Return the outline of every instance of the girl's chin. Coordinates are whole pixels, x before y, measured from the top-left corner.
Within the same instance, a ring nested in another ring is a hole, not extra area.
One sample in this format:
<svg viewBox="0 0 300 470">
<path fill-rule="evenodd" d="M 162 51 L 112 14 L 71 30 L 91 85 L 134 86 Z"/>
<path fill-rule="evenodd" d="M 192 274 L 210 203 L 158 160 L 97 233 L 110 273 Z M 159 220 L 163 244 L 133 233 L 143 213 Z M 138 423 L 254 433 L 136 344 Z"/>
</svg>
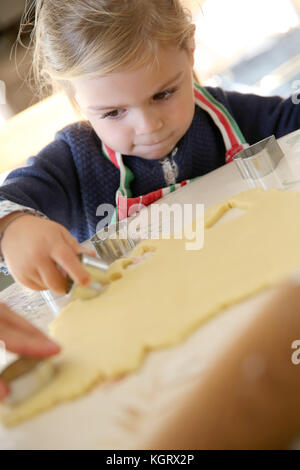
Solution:
<svg viewBox="0 0 300 470">
<path fill-rule="evenodd" d="M 174 140 L 171 136 L 160 143 L 147 146 L 138 146 L 134 147 L 128 151 L 123 152 L 120 150 L 114 150 L 119 152 L 123 155 L 132 156 L 143 158 L 147 160 L 157 160 L 162 158 L 169 154 L 175 147 L 176 141 L 174 145 Z"/>
<path fill-rule="evenodd" d="M 149 160 L 157 160 L 162 158 L 169 154 L 173 149 L 175 145 L 166 142 L 166 144 L 158 144 L 151 146 L 150 145 L 148 148 L 142 147 L 139 152 L 138 148 L 134 150 L 134 155 Z"/>
<path fill-rule="evenodd" d="M 117 150 L 114 151 L 121 153 L 122 155 L 139 157 L 148 160 L 157 160 L 162 158 L 169 154 L 172 150 L 173 150 L 174 146 L 170 146 L 160 149 L 154 149 L 154 145 L 152 150 L 145 150 L 145 146 L 143 149 L 134 149 L 133 151 L 127 152 L 121 152 Z"/>
</svg>

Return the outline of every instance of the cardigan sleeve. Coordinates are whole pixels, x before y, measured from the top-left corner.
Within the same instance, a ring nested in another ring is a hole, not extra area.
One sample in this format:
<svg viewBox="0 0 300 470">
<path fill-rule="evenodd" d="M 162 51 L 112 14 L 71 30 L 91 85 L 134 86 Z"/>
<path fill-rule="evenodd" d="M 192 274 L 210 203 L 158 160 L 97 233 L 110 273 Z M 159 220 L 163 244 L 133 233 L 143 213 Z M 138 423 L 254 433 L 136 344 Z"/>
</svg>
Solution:
<svg viewBox="0 0 300 470">
<path fill-rule="evenodd" d="M 300 105 L 291 97 L 284 99 L 279 96 L 264 97 L 253 94 L 246 94 L 230 91 L 225 91 L 219 88 L 215 88 L 207 87 L 208 91 L 219 101 L 225 106 L 235 119 L 248 144 L 251 145 L 273 134 L 277 139 L 300 128 Z"/>
<path fill-rule="evenodd" d="M 69 230 L 73 229 L 81 209 L 79 184 L 76 170 L 70 149 L 67 143 L 61 139 L 56 139 L 42 150 L 36 157 L 30 157 L 25 167 L 19 168 L 10 173 L 0 188 L 0 200 L 6 200 L 38 211 L 53 220 L 64 225 Z"/>
</svg>

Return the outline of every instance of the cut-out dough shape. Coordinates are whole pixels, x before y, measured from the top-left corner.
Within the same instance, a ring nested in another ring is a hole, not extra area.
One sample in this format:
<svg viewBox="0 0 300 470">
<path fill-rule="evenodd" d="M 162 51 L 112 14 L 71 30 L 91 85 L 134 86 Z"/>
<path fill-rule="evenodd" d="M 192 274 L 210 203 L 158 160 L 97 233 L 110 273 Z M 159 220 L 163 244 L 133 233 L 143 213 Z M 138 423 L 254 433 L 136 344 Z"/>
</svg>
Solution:
<svg viewBox="0 0 300 470">
<path fill-rule="evenodd" d="M 66 307 L 52 325 L 52 336 L 62 345 L 62 352 L 57 360 L 59 364 L 59 371 L 50 384 L 21 405 L 17 406 L 2 418 L 7 425 L 13 425 L 34 415 L 60 402 L 80 396 L 103 378 L 111 378 L 137 370 L 141 365 L 147 351 L 174 345 L 182 340 L 206 320 L 228 306 L 238 302 L 280 281 L 300 266 L 300 193 L 293 192 L 267 191 L 255 189 L 235 196 L 207 210 L 205 214 L 206 226 L 203 249 L 196 251 L 185 251 L 185 240 L 146 240 L 137 246 L 132 256 L 138 256 L 150 247 L 154 251 L 154 255 L 134 269 L 126 269 L 124 260 L 117 260 L 111 267 L 111 275 L 122 273 L 122 277 L 112 282 L 106 292 L 97 298 L 86 301 L 77 300 Z M 222 215 L 233 206 L 245 210 L 243 216 L 212 226 Z"/>
</svg>

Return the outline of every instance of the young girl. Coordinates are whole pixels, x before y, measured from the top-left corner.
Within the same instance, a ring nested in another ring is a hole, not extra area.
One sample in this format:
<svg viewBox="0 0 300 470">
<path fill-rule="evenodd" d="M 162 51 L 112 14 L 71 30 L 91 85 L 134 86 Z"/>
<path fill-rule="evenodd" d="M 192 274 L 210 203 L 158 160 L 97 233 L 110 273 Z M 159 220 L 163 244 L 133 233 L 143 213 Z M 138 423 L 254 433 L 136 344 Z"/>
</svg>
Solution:
<svg viewBox="0 0 300 470">
<path fill-rule="evenodd" d="M 26 167 L 13 171 L 0 189 L 0 231 L 1 249 L 7 265 L 16 280 L 33 289 L 52 289 L 58 292 L 65 292 L 65 278 L 58 268 L 58 264 L 77 282 L 85 284 L 90 281 L 75 255 L 83 250 L 78 244 L 93 235 L 99 222 L 104 219 L 103 203 L 116 207 L 115 217 L 124 218 L 135 203 L 149 204 L 193 179 L 207 173 L 232 160 L 233 155 L 247 144 L 252 144 L 272 134 L 277 138 L 298 128 L 300 123 L 300 110 L 290 99 L 284 101 L 279 97 L 266 98 L 223 91 L 217 88 L 203 88 L 193 83 L 194 28 L 189 14 L 177 0 L 67 0 L 38 0 L 36 4 L 34 64 L 42 86 L 51 84 L 53 90 L 63 89 L 86 117 L 85 121 L 68 126 L 57 134 L 55 140 L 29 161 Z"/>
</svg>

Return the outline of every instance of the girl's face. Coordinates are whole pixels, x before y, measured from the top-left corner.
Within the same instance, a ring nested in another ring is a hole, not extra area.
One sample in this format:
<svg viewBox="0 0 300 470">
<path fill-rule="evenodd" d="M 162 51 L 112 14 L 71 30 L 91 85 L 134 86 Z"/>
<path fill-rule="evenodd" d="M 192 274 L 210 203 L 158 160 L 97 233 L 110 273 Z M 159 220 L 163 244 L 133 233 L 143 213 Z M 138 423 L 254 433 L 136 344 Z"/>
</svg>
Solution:
<svg viewBox="0 0 300 470">
<path fill-rule="evenodd" d="M 169 153 L 190 127 L 194 113 L 193 76 L 193 47 L 192 43 L 189 51 L 176 48 L 160 48 L 158 52 L 158 61 L 150 66 L 131 71 L 122 71 L 98 78 L 92 78 L 80 77 L 73 80 L 76 101 L 90 122 L 100 139 L 110 148 L 122 154 L 138 156 L 149 160 L 161 158 Z"/>
</svg>

